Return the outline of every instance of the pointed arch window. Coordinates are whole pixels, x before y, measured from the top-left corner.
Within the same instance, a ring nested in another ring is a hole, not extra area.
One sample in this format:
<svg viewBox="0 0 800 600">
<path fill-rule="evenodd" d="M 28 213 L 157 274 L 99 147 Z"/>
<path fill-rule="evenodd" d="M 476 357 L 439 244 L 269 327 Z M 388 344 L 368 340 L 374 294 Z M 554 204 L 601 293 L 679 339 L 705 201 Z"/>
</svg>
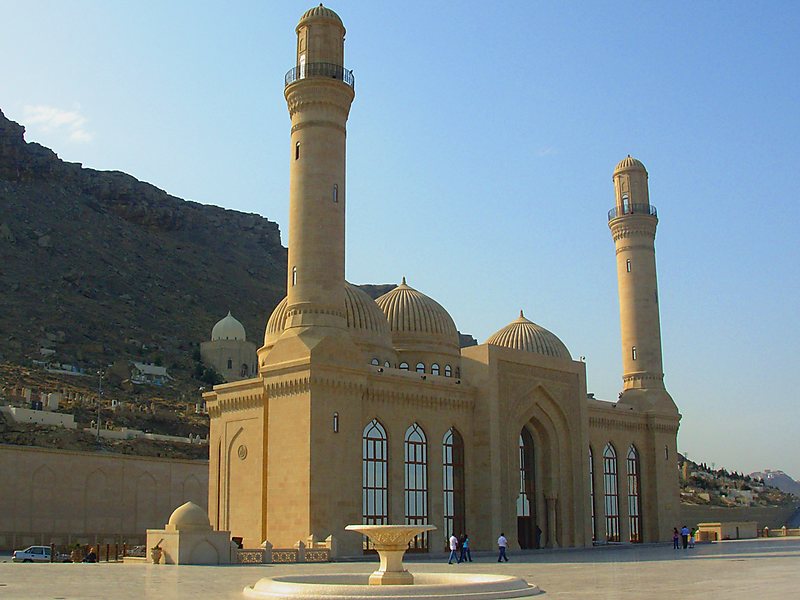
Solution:
<svg viewBox="0 0 800 600">
<path fill-rule="evenodd" d="M 409 364 L 406 362 L 401 362 L 399 365 L 399 369 L 402 370 L 408 371 L 409 369 Z"/>
<path fill-rule="evenodd" d="M 642 530 L 641 513 L 640 476 L 640 463 L 638 453 L 634 445 L 630 446 L 627 456 L 628 503 L 630 538 L 630 542 L 637 543 L 642 543 L 641 528 Z"/>
<path fill-rule="evenodd" d="M 445 377 L 451 377 L 452 375 L 452 369 L 450 365 L 448 364 L 446 364 L 444 368 L 444 373 Z"/>
<path fill-rule="evenodd" d="M 405 524 L 427 524 L 428 514 L 427 459 L 427 442 L 425 433 L 415 421 L 406 431 L 404 444 L 405 466 Z M 428 536 L 426 532 L 415 537 L 409 546 L 410 550 L 426 552 L 428 548 Z"/>
<path fill-rule="evenodd" d="M 433 375 L 437 375 L 437 377 L 440 373 L 440 367 L 438 363 L 433 363 L 431 366 L 431 374 Z"/>
<path fill-rule="evenodd" d="M 425 364 L 421 362 L 418 362 L 416 366 L 416 372 L 419 373 L 425 373 Z"/>
<path fill-rule="evenodd" d="M 362 523 L 367 524 L 388 524 L 388 471 L 387 438 L 385 429 L 377 419 L 373 419 L 365 428 L 362 437 Z M 363 550 L 370 550 L 370 545 L 368 538 L 363 537 Z"/>
<path fill-rule="evenodd" d="M 608 443 L 605 448 L 603 454 L 604 476 L 604 504 L 606 523 L 606 537 L 609 542 L 620 542 L 620 526 L 618 488 L 618 479 L 617 458 L 616 453 L 612 445 Z"/>
<path fill-rule="evenodd" d="M 463 439 L 458 430 L 452 427 L 445 434 L 443 438 L 443 481 L 444 503 L 444 538 L 448 540 L 451 535 L 459 536 L 466 531 L 465 522 L 464 446 Z"/>
<path fill-rule="evenodd" d="M 591 525 L 592 529 L 592 540 L 596 542 L 596 525 L 595 502 L 594 482 L 593 473 L 593 454 L 591 446 L 589 446 L 589 480 L 590 502 Z"/>
</svg>

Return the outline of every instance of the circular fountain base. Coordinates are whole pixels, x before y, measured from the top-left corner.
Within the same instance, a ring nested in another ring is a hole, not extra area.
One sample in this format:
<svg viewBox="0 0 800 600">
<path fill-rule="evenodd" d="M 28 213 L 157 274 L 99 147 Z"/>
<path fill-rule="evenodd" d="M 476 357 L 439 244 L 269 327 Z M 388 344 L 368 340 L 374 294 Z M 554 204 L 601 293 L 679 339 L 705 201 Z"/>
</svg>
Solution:
<svg viewBox="0 0 800 600">
<path fill-rule="evenodd" d="M 281 576 L 261 579 L 252 587 L 246 587 L 243 592 L 246 597 L 256 599 L 273 599 L 284 598 L 339 600 L 366 598 L 389 598 L 393 600 L 410 600 L 423 598 L 427 600 L 457 600 L 461 598 L 487 600 L 530 597 L 541 593 L 538 587 L 516 577 L 499 575 L 471 574 L 414 573 L 414 585 L 368 585 L 370 574 L 342 574 Z"/>
</svg>

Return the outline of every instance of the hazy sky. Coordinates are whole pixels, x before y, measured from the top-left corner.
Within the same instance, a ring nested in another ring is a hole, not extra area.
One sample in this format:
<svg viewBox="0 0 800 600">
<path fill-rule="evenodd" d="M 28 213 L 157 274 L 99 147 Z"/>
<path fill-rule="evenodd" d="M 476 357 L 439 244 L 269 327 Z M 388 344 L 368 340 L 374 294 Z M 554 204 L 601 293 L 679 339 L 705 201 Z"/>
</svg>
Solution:
<svg viewBox="0 0 800 600">
<path fill-rule="evenodd" d="M 660 220 L 656 241 L 666 384 L 683 414 L 678 448 L 694 459 L 745 472 L 774 467 L 800 479 L 800 409 L 798 405 L 798 256 L 800 144 L 800 5 L 796 2 L 462 2 L 343 0 L 333 6 L 347 26 L 346 63 L 356 76 L 356 97 L 348 124 L 347 277 L 354 283 L 407 282 L 445 305 L 460 328 L 482 341 L 516 317 L 519 310 L 563 339 L 575 359 L 586 356 L 589 392 L 613 401 L 621 388 L 621 357 L 614 249 L 605 215 L 614 202 L 611 176 L 615 164 L 629 153 L 645 162 Z M 53 148 L 62 158 L 95 168 L 122 170 L 180 197 L 264 215 L 288 231 L 289 119 L 283 96 L 283 75 L 294 65 L 295 25 L 310 2 L 0 1 L 4 24 L 0 40 L 0 109 L 27 128 L 27 139 Z"/>
</svg>

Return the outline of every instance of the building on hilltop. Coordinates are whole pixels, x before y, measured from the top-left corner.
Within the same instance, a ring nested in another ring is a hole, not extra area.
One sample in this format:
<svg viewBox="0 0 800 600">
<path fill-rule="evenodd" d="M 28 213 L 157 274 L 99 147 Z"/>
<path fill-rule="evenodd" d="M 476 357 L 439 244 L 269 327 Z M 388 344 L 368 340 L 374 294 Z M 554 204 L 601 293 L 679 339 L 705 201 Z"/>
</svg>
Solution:
<svg viewBox="0 0 800 600">
<path fill-rule="evenodd" d="M 615 243 L 622 335 L 623 389 L 617 402 L 603 402 L 587 395 L 585 364 L 574 359 L 559 337 L 521 315 L 481 344 L 460 349 L 458 331 L 446 308 L 405 282 L 374 301 L 344 279 L 346 121 L 355 92 L 353 73 L 344 67 L 344 26 L 335 12 L 321 5 L 306 12 L 297 26 L 297 63 L 286 76 L 285 95 L 291 119 L 290 197 L 287 295 L 268 320 L 263 346 L 258 350 L 258 371 L 252 378 L 218 386 L 204 395 L 211 416 L 209 517 L 216 529 L 229 530 L 251 548 L 267 540 L 276 547 L 292 547 L 298 540 L 336 538 L 339 555 L 353 555 L 367 549 L 359 535 L 344 532 L 347 523 L 431 523 L 439 529 L 414 541 L 415 550 L 443 550 L 447 536 L 468 531 L 476 549 L 493 549 L 498 533 L 505 531 L 513 547 L 586 547 L 595 541 L 644 542 L 668 540 L 677 521 L 679 500 L 676 437 L 680 416 L 663 383 L 654 242 L 658 218 L 648 196 L 648 174 L 642 162 L 628 156 L 613 171 L 616 200 L 607 220 Z"/>
<path fill-rule="evenodd" d="M 212 329 L 211 340 L 202 342 L 200 346 L 201 361 L 208 366 L 213 367 L 215 371 L 224 377 L 225 381 L 230 382 L 236 381 L 253 376 L 256 372 L 256 345 L 246 340 L 246 333 L 242 323 L 235 319 L 229 311 L 225 317 L 216 323 Z"/>
</svg>

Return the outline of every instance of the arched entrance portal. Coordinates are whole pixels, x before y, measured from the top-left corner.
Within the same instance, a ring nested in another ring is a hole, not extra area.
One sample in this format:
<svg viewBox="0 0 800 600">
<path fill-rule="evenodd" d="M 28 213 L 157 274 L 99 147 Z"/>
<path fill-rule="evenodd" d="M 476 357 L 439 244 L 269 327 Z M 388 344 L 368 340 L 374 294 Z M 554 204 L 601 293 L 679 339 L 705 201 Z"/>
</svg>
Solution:
<svg viewBox="0 0 800 600">
<path fill-rule="evenodd" d="M 533 437 L 527 428 L 523 427 L 519 437 L 519 491 L 517 499 L 517 532 L 518 542 L 521 549 L 539 548 L 541 534 L 541 530 L 538 526 L 536 515 L 535 472 L 535 458 Z"/>
</svg>

